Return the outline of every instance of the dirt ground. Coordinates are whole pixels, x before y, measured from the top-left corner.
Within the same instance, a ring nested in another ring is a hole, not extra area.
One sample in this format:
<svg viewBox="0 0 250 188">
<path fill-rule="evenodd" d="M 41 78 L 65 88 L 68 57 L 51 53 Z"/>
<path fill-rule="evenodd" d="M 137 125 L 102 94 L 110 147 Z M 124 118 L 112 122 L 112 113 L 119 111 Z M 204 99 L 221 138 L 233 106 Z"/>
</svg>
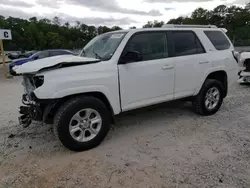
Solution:
<svg viewBox="0 0 250 188">
<path fill-rule="evenodd" d="M 106 140 L 98 147 L 89 151 L 79 153 L 71 152 L 61 146 L 54 136 L 52 131 L 51 126 L 34 123 L 26 129 L 19 126 L 17 119 L 22 90 L 20 77 L 5 81 L 0 74 L 0 187 L 47 188 L 62 188 L 66 187 L 83 188 L 94 188 L 98 187 L 113 188 L 138 188 L 169 188 L 176 187 L 181 188 L 212 187 L 229 188 L 234 187 L 241 188 L 250 186 L 250 86 L 241 86 L 236 83 L 230 88 L 231 90 L 221 109 L 215 116 L 203 117 L 193 114 L 190 103 L 174 102 L 130 113 L 117 118 L 117 123 L 113 126 Z"/>
</svg>

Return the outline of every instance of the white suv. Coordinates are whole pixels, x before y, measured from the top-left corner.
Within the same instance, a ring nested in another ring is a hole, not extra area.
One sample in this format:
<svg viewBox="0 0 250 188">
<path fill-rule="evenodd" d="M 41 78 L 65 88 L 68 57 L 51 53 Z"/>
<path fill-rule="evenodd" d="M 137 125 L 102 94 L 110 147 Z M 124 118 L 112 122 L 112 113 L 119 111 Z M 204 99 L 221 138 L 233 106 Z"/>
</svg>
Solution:
<svg viewBox="0 0 250 188">
<path fill-rule="evenodd" d="M 24 106 L 19 108 L 22 115 L 19 119 L 25 128 L 34 120 L 54 124 L 54 131 L 63 145 L 71 150 L 82 151 L 98 146 L 108 133 L 110 124 L 114 122 L 114 116 L 123 112 L 167 101 L 189 97 L 193 103 L 194 111 L 202 115 L 210 115 L 217 112 L 228 92 L 228 85 L 237 78 L 237 64 L 233 46 L 223 30 L 214 26 L 196 26 L 166 25 L 161 28 L 122 30 L 103 34 L 96 37 L 86 45 L 79 56 L 67 55 L 52 57 L 14 67 L 15 72 L 23 75 L 23 83 L 25 90 L 23 97 Z"/>
</svg>

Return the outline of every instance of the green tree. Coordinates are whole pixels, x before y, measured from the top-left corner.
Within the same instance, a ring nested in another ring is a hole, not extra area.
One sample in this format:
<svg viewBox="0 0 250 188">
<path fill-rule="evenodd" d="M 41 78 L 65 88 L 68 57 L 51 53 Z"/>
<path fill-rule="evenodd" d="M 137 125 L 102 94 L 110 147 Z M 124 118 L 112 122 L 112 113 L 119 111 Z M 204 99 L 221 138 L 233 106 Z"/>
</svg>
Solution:
<svg viewBox="0 0 250 188">
<path fill-rule="evenodd" d="M 53 18 L 53 23 L 56 25 L 60 25 L 60 18 L 56 16 Z"/>
<path fill-rule="evenodd" d="M 62 41 L 60 35 L 57 33 L 52 32 L 48 32 L 46 36 L 47 40 L 47 47 L 50 49 L 61 47 L 62 47 Z"/>
<path fill-rule="evenodd" d="M 70 27 L 70 26 L 69 22 L 67 22 L 63 25 L 68 28 Z"/>
<path fill-rule="evenodd" d="M 160 21 L 154 20 L 156 21 L 151 22 L 153 21 L 148 21 L 147 24 L 144 25 L 143 28 L 151 28 L 162 27 L 163 24 L 164 26 L 164 22 L 162 21 L 158 22 Z"/>
</svg>

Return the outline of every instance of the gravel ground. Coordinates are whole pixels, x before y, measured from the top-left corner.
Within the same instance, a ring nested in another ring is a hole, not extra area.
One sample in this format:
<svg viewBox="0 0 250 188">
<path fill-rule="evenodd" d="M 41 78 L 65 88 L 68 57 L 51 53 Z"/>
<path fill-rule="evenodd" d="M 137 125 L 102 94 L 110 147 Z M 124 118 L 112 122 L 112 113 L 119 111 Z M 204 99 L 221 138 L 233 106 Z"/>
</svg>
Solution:
<svg viewBox="0 0 250 188">
<path fill-rule="evenodd" d="M 53 134 L 51 126 L 34 123 L 26 129 L 22 129 L 18 124 L 17 120 L 18 112 L 17 108 L 20 103 L 20 97 L 22 93 L 22 88 L 20 84 L 20 77 L 5 81 L 0 74 L 0 187 L 17 187 L 32 188 L 36 187 L 59 188 L 69 187 L 90 188 L 102 187 L 109 188 L 131 187 L 154 188 L 180 187 L 180 188 L 213 187 L 228 188 L 235 187 L 239 188 L 250 187 L 250 86 L 241 86 L 236 83 L 230 88 L 231 90 L 221 109 L 216 115 L 208 117 L 202 117 L 192 113 L 190 103 L 173 102 L 146 109 L 140 110 L 123 115 L 117 118 L 117 124 L 113 126 L 106 140 L 98 147 L 89 151 L 78 153 L 71 152 L 62 147 Z"/>
</svg>

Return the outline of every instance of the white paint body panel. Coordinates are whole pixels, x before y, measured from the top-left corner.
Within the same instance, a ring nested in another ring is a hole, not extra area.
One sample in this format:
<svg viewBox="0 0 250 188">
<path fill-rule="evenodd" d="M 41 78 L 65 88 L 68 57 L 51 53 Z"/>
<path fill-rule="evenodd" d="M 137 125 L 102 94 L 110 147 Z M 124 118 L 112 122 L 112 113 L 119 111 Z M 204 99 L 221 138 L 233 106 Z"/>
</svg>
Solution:
<svg viewBox="0 0 250 188">
<path fill-rule="evenodd" d="M 134 109 L 171 100 L 196 95 L 200 90 L 205 80 L 210 73 L 221 70 L 227 73 L 229 84 L 236 81 L 237 73 L 237 64 L 232 55 L 233 44 L 229 50 L 217 51 L 203 32 L 204 29 L 193 29 L 189 28 L 185 29 L 158 28 L 156 29 L 135 29 L 129 31 L 120 44 L 110 60 L 91 64 L 81 65 L 57 69 L 41 72 L 37 72 L 44 68 L 56 65 L 62 62 L 88 62 L 95 61 L 97 59 L 73 56 L 58 56 L 39 60 L 21 65 L 15 68 L 15 72 L 24 74 L 29 73 L 44 75 L 44 84 L 33 91 L 39 99 L 51 99 L 60 98 L 75 94 L 81 94 L 91 92 L 101 92 L 107 97 L 112 107 L 115 115 L 121 112 Z M 144 62 L 140 62 L 118 65 L 119 58 L 127 42 L 134 33 L 142 31 L 167 31 L 170 30 L 193 30 L 199 38 L 205 49 L 206 53 L 202 54 L 168 58 L 155 60 Z M 169 67 L 165 70 L 161 69 L 164 65 Z"/>
<path fill-rule="evenodd" d="M 117 66 L 108 61 L 106 62 L 101 62 L 92 64 L 75 66 L 43 72 L 44 78 L 44 84 L 40 87 L 33 91 L 37 97 L 41 99 L 51 99 L 60 98 L 71 95 L 75 94 L 91 92 L 101 92 L 106 96 L 110 103 L 113 108 L 114 113 L 116 114 L 120 113 L 119 95 L 118 84 L 118 73 Z"/>
<path fill-rule="evenodd" d="M 171 58 L 171 61 L 175 62 L 175 82 L 174 99 L 182 98 L 183 97 L 190 96 L 194 94 L 199 84 L 201 79 L 205 74 L 205 72 L 211 65 L 208 58 L 206 53 L 203 54 L 193 55 L 177 57 Z M 200 62 L 206 62 L 201 64 L 200 63 Z M 210 63 L 205 63 L 208 62 Z"/>
<path fill-rule="evenodd" d="M 119 68 L 120 82 L 121 102 L 122 110 L 125 111 L 154 104 L 165 101 L 173 99 L 174 85 L 174 70 L 173 65 L 167 58 L 165 59 L 156 60 L 144 62 L 144 61 L 134 63 L 130 63 L 118 66 Z M 163 69 L 164 66 L 169 66 L 169 69 Z"/>
</svg>

